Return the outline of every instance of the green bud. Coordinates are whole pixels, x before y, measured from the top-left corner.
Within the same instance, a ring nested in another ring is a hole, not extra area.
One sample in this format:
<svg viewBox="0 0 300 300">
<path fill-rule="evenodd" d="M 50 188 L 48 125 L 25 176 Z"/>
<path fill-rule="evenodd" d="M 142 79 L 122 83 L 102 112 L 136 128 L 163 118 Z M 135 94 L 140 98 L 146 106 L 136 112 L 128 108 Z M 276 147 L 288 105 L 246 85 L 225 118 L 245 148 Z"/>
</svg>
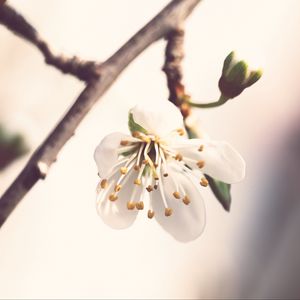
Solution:
<svg viewBox="0 0 300 300">
<path fill-rule="evenodd" d="M 231 99 L 237 96 L 242 93 L 244 89 L 252 85 L 259 80 L 262 75 L 262 69 L 256 70 L 251 70 L 247 62 L 236 57 L 236 53 L 232 51 L 229 55 L 225 58 L 222 71 L 222 75 L 219 81 L 219 88 L 221 92 L 223 97 Z"/>
</svg>

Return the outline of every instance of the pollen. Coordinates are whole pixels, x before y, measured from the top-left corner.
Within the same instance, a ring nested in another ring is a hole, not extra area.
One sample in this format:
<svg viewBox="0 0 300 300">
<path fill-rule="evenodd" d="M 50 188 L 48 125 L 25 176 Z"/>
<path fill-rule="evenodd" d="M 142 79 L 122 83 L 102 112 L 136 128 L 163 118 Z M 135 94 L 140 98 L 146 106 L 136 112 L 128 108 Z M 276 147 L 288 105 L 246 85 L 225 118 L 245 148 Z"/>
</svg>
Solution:
<svg viewBox="0 0 300 300">
<path fill-rule="evenodd" d="M 180 199 L 181 197 L 180 198 L 180 193 L 177 191 L 176 190 L 173 194 L 173 195 L 176 199 Z"/>
<path fill-rule="evenodd" d="M 128 201 L 127 204 L 127 209 L 129 210 L 133 210 L 135 208 L 136 204 L 136 203 L 132 201 Z"/>
<path fill-rule="evenodd" d="M 183 157 L 179 152 L 177 155 L 176 153 L 175 159 L 179 161 L 182 161 Z"/>
<path fill-rule="evenodd" d="M 147 215 L 149 219 L 152 219 L 154 217 L 155 213 L 153 210 L 148 210 L 148 214 Z"/>
<path fill-rule="evenodd" d="M 146 165 L 147 164 L 150 162 L 146 159 L 145 159 L 141 162 Z"/>
<path fill-rule="evenodd" d="M 154 141 L 154 142 L 158 144 L 160 142 L 160 138 L 157 136 L 155 136 Z"/>
<path fill-rule="evenodd" d="M 159 178 L 157 175 L 154 177 L 154 181 L 155 179 L 156 181 L 160 179 Z"/>
<path fill-rule="evenodd" d="M 173 212 L 172 208 L 165 208 L 165 216 L 167 217 L 171 216 Z"/>
<path fill-rule="evenodd" d="M 143 136 L 142 135 L 141 140 L 147 143 L 150 143 L 151 141 L 151 139 L 147 136 Z"/>
<path fill-rule="evenodd" d="M 153 187 L 150 185 L 149 184 L 146 188 L 146 189 L 149 193 L 153 191 Z"/>
<path fill-rule="evenodd" d="M 107 179 L 103 179 L 100 183 L 101 188 L 104 189 L 108 186 L 108 182 Z"/>
<path fill-rule="evenodd" d="M 134 168 L 135 171 L 139 171 L 140 167 L 139 165 L 135 165 Z"/>
<path fill-rule="evenodd" d="M 121 167 L 120 170 L 121 174 L 125 175 L 128 171 L 127 167 Z"/>
<path fill-rule="evenodd" d="M 121 189 L 122 187 L 123 186 L 119 184 L 115 186 L 114 190 L 115 192 L 119 192 Z"/>
<path fill-rule="evenodd" d="M 199 152 L 202 152 L 204 149 L 204 145 L 200 145 L 200 147 L 198 149 Z"/>
<path fill-rule="evenodd" d="M 182 200 L 185 205 L 189 205 L 191 201 L 190 200 L 188 196 L 186 194 Z"/>
<path fill-rule="evenodd" d="M 164 177 L 168 177 L 168 173 L 164 173 L 163 175 Z"/>
<path fill-rule="evenodd" d="M 141 180 L 139 179 L 135 179 L 134 182 L 134 184 L 139 185 L 141 185 Z"/>
<path fill-rule="evenodd" d="M 157 191 L 158 186 L 156 183 L 154 186 L 155 191 L 156 189 Z"/>
<path fill-rule="evenodd" d="M 113 193 L 109 195 L 109 200 L 112 201 L 116 201 L 118 198 L 118 196 L 114 193 Z"/>
<path fill-rule="evenodd" d="M 183 136 L 185 131 L 184 130 L 183 128 L 178 128 L 180 129 L 177 129 L 178 134 L 181 136 Z"/>
<path fill-rule="evenodd" d="M 123 146 L 127 146 L 129 143 L 129 141 L 125 140 L 121 140 L 120 145 Z"/>
<path fill-rule="evenodd" d="M 204 167 L 205 165 L 205 161 L 203 160 L 199 160 L 197 163 L 197 165 L 200 169 Z"/>
<path fill-rule="evenodd" d="M 200 183 L 201 186 L 206 187 L 207 187 L 209 183 L 207 179 L 204 177 L 202 177 Z"/>
<path fill-rule="evenodd" d="M 139 201 L 138 203 L 137 201 L 135 205 L 138 210 L 143 210 L 144 208 L 144 202 L 143 201 Z"/>
</svg>

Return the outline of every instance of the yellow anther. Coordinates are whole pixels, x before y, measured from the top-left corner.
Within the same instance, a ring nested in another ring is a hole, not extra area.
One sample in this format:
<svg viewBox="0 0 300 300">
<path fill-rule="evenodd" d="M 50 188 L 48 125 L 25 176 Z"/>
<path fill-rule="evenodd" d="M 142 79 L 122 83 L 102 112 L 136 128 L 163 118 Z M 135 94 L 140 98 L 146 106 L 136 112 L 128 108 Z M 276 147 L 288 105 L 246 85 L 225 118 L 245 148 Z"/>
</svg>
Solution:
<svg viewBox="0 0 300 300">
<path fill-rule="evenodd" d="M 139 171 L 140 167 L 139 165 L 135 165 L 134 168 L 135 171 Z"/>
<path fill-rule="evenodd" d="M 127 204 L 127 209 L 129 210 L 133 210 L 135 208 L 136 204 L 136 203 L 132 201 L 128 201 Z"/>
<path fill-rule="evenodd" d="M 108 186 L 108 182 L 107 179 L 103 179 L 100 184 L 101 188 L 104 189 Z"/>
<path fill-rule="evenodd" d="M 121 146 L 127 146 L 129 143 L 129 141 L 127 140 L 121 140 L 120 143 Z"/>
<path fill-rule="evenodd" d="M 113 193 L 109 195 L 109 200 L 112 201 L 116 201 L 118 198 L 118 196 L 114 193 Z"/>
<path fill-rule="evenodd" d="M 153 187 L 150 185 L 149 184 L 146 188 L 146 189 L 149 193 L 153 191 Z"/>
<path fill-rule="evenodd" d="M 119 192 L 121 190 L 122 186 L 119 184 L 115 186 L 114 190 L 115 192 Z"/>
<path fill-rule="evenodd" d="M 147 136 L 143 136 L 142 135 L 141 140 L 147 143 L 150 143 L 151 141 L 151 139 Z"/>
<path fill-rule="evenodd" d="M 183 136 L 185 132 L 183 128 L 178 128 L 180 129 L 177 129 L 178 134 L 181 136 Z"/>
<path fill-rule="evenodd" d="M 168 177 L 168 173 L 164 173 L 163 175 L 164 177 Z"/>
<path fill-rule="evenodd" d="M 205 165 L 205 161 L 204 160 L 200 160 L 197 162 L 197 166 L 200 168 L 203 168 Z"/>
<path fill-rule="evenodd" d="M 188 196 L 186 194 L 182 200 L 185 205 L 189 205 L 191 201 L 190 200 Z"/>
<path fill-rule="evenodd" d="M 176 190 L 173 194 L 173 195 L 176 199 L 180 199 L 181 197 L 180 198 L 180 193 L 177 191 Z"/>
<path fill-rule="evenodd" d="M 134 184 L 139 185 L 141 185 L 141 180 L 139 179 L 135 179 L 134 182 Z"/>
<path fill-rule="evenodd" d="M 125 175 L 128 171 L 127 167 L 121 167 L 120 170 L 121 174 Z"/>
<path fill-rule="evenodd" d="M 141 162 L 144 164 L 148 164 L 150 162 L 146 159 L 145 159 Z"/>
<path fill-rule="evenodd" d="M 198 151 L 200 151 L 200 152 L 204 150 L 204 145 L 200 145 L 200 148 L 199 146 Z"/>
<path fill-rule="evenodd" d="M 144 202 L 142 201 L 140 201 L 135 204 L 135 205 L 138 210 L 143 210 L 144 208 Z"/>
<path fill-rule="evenodd" d="M 132 136 L 136 138 L 140 138 L 141 136 L 140 132 L 136 131 L 135 130 L 132 134 Z"/>
<path fill-rule="evenodd" d="M 179 152 L 177 155 L 176 153 L 175 159 L 179 161 L 182 161 L 183 158 L 181 154 Z"/>
<path fill-rule="evenodd" d="M 171 216 L 173 212 L 172 208 L 165 208 L 165 216 L 169 217 L 170 216 Z"/>
<path fill-rule="evenodd" d="M 200 183 L 201 186 L 206 187 L 207 187 L 209 183 L 207 179 L 204 177 L 202 177 Z"/>
<path fill-rule="evenodd" d="M 153 210 L 148 210 L 148 214 L 147 214 L 149 219 L 152 219 L 154 217 L 155 213 Z"/>
<path fill-rule="evenodd" d="M 155 143 L 159 143 L 160 142 L 160 138 L 157 136 L 155 136 L 154 141 Z"/>
</svg>

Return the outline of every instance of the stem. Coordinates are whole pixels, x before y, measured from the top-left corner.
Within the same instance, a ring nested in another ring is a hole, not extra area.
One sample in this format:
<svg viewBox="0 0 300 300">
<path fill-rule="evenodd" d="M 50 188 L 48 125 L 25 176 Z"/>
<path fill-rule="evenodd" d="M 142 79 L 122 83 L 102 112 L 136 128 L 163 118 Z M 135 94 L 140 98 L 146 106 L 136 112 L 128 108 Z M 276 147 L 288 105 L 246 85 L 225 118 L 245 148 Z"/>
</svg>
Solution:
<svg viewBox="0 0 300 300">
<path fill-rule="evenodd" d="M 188 101 L 184 102 L 186 103 L 190 106 L 192 107 L 203 108 L 211 108 L 220 106 L 226 103 L 229 99 L 230 98 L 225 97 L 222 95 L 221 95 L 218 101 L 209 103 L 196 103 Z"/>
</svg>

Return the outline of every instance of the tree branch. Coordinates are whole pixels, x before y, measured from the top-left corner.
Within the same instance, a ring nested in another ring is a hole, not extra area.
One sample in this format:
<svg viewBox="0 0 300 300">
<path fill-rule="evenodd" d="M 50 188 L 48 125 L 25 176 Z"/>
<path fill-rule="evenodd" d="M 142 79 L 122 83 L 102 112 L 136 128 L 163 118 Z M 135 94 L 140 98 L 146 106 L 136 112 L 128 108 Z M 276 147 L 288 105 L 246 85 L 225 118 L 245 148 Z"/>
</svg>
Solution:
<svg viewBox="0 0 300 300">
<path fill-rule="evenodd" d="M 44 57 L 46 63 L 55 67 L 64 73 L 72 74 L 76 77 L 81 80 L 88 81 L 99 77 L 100 69 L 100 64 L 93 61 L 88 61 L 82 60 L 75 56 L 68 58 L 62 55 L 55 55 L 50 49 L 48 45 L 41 37 L 33 26 L 21 15 L 8 5 L 4 4 L 5 5 L 0 5 L 0 24 L 2 24 L 10 30 L 34 45 L 40 50 Z"/>
<path fill-rule="evenodd" d="M 169 91 L 169 101 L 170 101 L 180 108 L 182 114 L 185 119 L 190 113 L 190 106 L 183 101 L 184 97 L 188 97 L 185 93 L 185 88 L 182 82 L 183 76 L 182 68 L 181 64 L 184 57 L 184 35 L 185 33 L 183 27 L 179 27 L 167 34 L 167 44 L 165 52 L 165 63 L 163 67 L 163 71 L 165 72 L 167 79 L 167 83 Z"/>
<path fill-rule="evenodd" d="M 181 26 L 183 22 L 201 0 L 173 0 L 154 18 L 138 32 L 112 56 L 101 65 L 100 73 L 100 77 L 89 82 L 73 105 L 63 118 L 46 139 L 34 153 L 25 167 L 4 194 L 0 200 L 0 226 L 3 224 L 13 210 L 21 200 L 35 184 L 40 179 L 44 179 L 51 165 L 56 159 L 57 155 L 66 142 L 71 138 L 80 122 L 96 102 L 113 83 L 128 64 L 133 60 L 150 45 L 159 39 L 164 37 Z"/>
</svg>

